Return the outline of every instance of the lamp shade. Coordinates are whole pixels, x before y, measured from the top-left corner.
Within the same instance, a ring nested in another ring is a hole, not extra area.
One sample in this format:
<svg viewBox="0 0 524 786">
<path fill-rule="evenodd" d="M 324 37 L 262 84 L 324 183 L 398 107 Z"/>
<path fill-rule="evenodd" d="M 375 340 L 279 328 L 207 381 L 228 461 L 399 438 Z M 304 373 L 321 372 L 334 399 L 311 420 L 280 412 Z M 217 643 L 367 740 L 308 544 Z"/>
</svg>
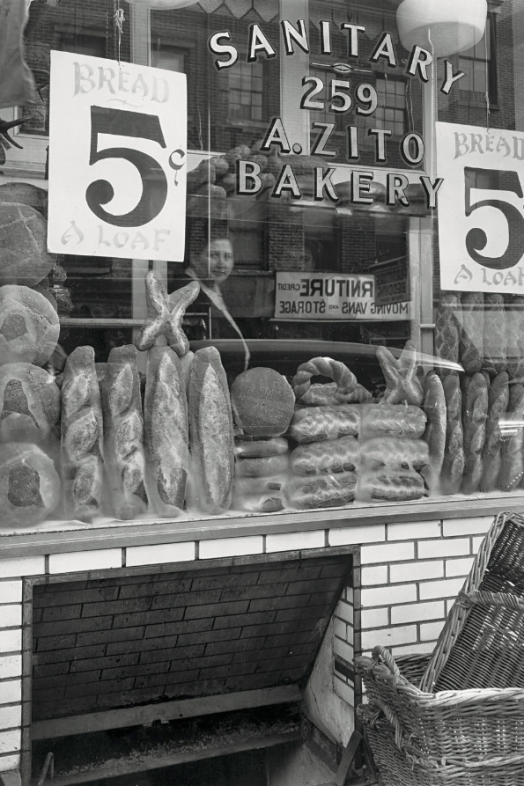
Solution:
<svg viewBox="0 0 524 786">
<path fill-rule="evenodd" d="M 188 7 L 197 4 L 198 0 L 127 0 L 130 4 L 143 7 L 144 8 L 150 8 L 162 10 L 178 9 Z"/>
<path fill-rule="evenodd" d="M 405 49 L 410 50 L 417 45 L 432 52 L 438 57 L 454 54 L 469 49 L 481 40 L 485 32 L 487 16 L 487 0 L 403 0 L 397 9 L 397 23 L 400 40 Z"/>
</svg>

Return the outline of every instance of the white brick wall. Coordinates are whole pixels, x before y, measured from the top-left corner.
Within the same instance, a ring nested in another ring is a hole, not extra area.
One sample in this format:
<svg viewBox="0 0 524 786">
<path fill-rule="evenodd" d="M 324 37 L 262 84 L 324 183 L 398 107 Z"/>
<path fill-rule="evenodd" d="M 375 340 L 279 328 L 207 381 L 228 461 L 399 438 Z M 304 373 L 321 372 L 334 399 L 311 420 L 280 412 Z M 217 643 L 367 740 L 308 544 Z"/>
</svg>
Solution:
<svg viewBox="0 0 524 786">
<path fill-rule="evenodd" d="M 430 652 L 434 647 L 446 615 L 471 566 L 473 556 L 493 520 L 489 517 L 482 517 L 388 524 L 360 525 L 285 534 L 243 536 L 184 543 L 170 543 L 124 549 L 119 548 L 48 555 L 48 572 L 53 574 L 113 569 L 123 565 L 134 566 L 194 560 L 196 554 L 202 559 L 292 551 L 329 546 L 360 545 L 362 587 L 361 640 L 363 652 L 368 652 L 377 644 L 392 648 L 394 654 Z M 21 687 L 21 620 L 22 577 L 42 575 L 46 570 L 45 556 L 0 560 L 0 773 L 19 766 Z M 354 649 L 353 591 L 348 588 L 335 609 L 333 631 L 334 656 L 344 665 L 345 674 L 335 671 L 333 679 L 334 689 L 338 696 L 350 704 L 354 703 L 350 664 Z"/>
</svg>

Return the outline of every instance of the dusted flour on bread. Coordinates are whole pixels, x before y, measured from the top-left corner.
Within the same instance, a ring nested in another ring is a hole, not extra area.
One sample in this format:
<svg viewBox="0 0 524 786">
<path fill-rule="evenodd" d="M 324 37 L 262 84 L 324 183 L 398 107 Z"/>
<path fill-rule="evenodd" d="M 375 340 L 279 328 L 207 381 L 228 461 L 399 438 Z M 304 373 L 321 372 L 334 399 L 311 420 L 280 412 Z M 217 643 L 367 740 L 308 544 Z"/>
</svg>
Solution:
<svg viewBox="0 0 524 786">
<path fill-rule="evenodd" d="M 68 358 L 64 369 L 62 391 L 62 428 L 61 459 L 67 515 L 88 522 L 101 513 L 104 472 L 103 449 L 103 422 L 100 392 L 94 360 L 95 356 L 93 348 L 89 346 L 82 346 L 74 350 Z"/>
<path fill-rule="evenodd" d="M 57 429 L 60 416 L 60 392 L 52 376 L 42 369 L 29 363 L 8 363 L 0 367 L 0 442 L 7 442 L 11 441 L 40 443 Z"/>
<path fill-rule="evenodd" d="M 181 373 L 180 362 L 176 354 L 169 347 L 153 347 L 148 353 L 144 409 L 146 464 L 146 488 L 152 511 L 157 515 L 174 517 L 179 515 L 184 503 L 189 466 L 189 446 L 188 421 L 185 382 Z"/>
<path fill-rule="evenodd" d="M 121 519 L 132 519 L 146 513 L 148 509 L 148 501 L 145 484 L 144 430 L 139 377 L 136 365 L 136 348 L 132 345 L 125 345 L 114 349 L 110 352 L 102 385 L 102 402 L 105 434 L 104 445 L 109 497 L 108 502 L 115 516 Z"/>
<path fill-rule="evenodd" d="M 191 507 L 204 512 L 217 514 L 225 512 L 231 506 L 233 475 L 233 432 L 230 400 L 226 376 L 217 350 L 213 346 L 197 351 L 190 371 L 189 392 L 190 446 L 192 465 L 192 474 L 188 488 L 188 501 Z"/>
<path fill-rule="evenodd" d="M 29 527 L 40 523 L 54 511 L 61 499 L 61 484 L 52 459 L 37 446 L 32 444 L 12 442 L 0 445 L 0 508 L 2 512 L 0 527 Z"/>
<path fill-rule="evenodd" d="M 48 299 L 40 293 L 25 286 L 7 285 L 0 287 L 0 364 L 16 362 L 26 362 L 41 366 L 48 361 L 56 347 L 60 329 L 58 315 Z"/>
<path fill-rule="evenodd" d="M 54 265 L 54 257 L 47 252 L 47 223 L 41 213 L 27 205 L 14 202 L 8 203 L 0 201 L 0 285 L 9 284 L 19 284 L 29 286 L 37 284 L 48 275 Z"/>
</svg>

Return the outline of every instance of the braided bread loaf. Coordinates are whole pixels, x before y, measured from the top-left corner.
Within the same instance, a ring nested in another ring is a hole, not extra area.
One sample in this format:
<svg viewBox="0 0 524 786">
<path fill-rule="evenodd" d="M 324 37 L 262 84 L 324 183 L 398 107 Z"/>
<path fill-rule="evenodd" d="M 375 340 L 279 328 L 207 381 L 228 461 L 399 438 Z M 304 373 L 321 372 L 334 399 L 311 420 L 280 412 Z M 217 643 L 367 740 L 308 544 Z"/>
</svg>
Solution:
<svg viewBox="0 0 524 786">
<path fill-rule="evenodd" d="M 66 515 L 88 522 L 101 513 L 103 485 L 104 462 L 103 455 L 103 420 L 99 386 L 95 366 L 95 354 L 92 346 L 83 346 L 75 349 L 67 359 L 63 374 L 62 395 L 62 414 L 61 459 L 66 505 Z"/>
<path fill-rule="evenodd" d="M 311 378 L 316 375 L 322 375 L 330 378 L 337 384 L 337 393 L 340 395 L 350 394 L 358 384 L 355 376 L 345 364 L 327 357 L 317 357 L 307 362 L 302 364 L 298 367 L 297 372 L 292 381 L 292 386 L 298 403 L 309 390 L 311 383 Z"/>
<path fill-rule="evenodd" d="M 446 362 L 453 364 L 458 368 L 459 356 L 459 344 L 461 332 L 461 306 L 459 297 L 456 293 L 443 292 L 441 297 L 436 316 L 435 337 L 435 352 L 437 357 L 444 362 L 438 366 L 438 372 L 442 377 L 452 370 Z"/>
<path fill-rule="evenodd" d="M 464 405 L 464 415 L 463 419 L 465 464 L 462 486 L 463 493 L 469 494 L 478 491 L 482 475 L 482 452 L 485 440 L 487 411 L 488 411 L 488 388 L 486 380 L 483 374 L 477 373 L 470 378 L 466 391 Z"/>
<path fill-rule="evenodd" d="M 333 473 L 355 470 L 359 463 L 359 444 L 357 439 L 351 435 L 335 440 L 312 443 L 298 446 L 291 454 L 290 465 L 292 472 L 298 475 L 313 475 L 321 473 Z"/>
<path fill-rule="evenodd" d="M 465 372 L 469 374 L 473 374 L 481 370 L 483 361 L 484 308 L 484 298 L 483 293 L 467 292 L 461 295 L 462 313 L 462 329 L 459 348 L 460 362 Z"/>
<path fill-rule="evenodd" d="M 402 406 L 379 403 L 381 404 L 365 404 L 360 406 L 361 420 L 360 434 L 362 439 L 369 439 L 375 437 L 398 437 L 410 439 L 418 439 L 423 435 L 426 425 L 426 415 L 421 408 L 409 405 Z"/>
<path fill-rule="evenodd" d="M 139 378 L 136 363 L 136 349 L 132 344 L 111 349 L 102 386 L 102 402 L 105 437 L 104 443 L 106 466 L 113 512 L 116 517 L 122 519 L 132 519 L 147 512 L 148 502 L 145 484 L 144 427 Z"/>
<path fill-rule="evenodd" d="M 329 475 L 318 475 L 310 478 L 298 477 L 292 478 L 286 488 L 287 501 L 290 507 L 304 509 L 346 505 L 354 499 L 357 477 L 354 472 L 345 472 Z"/>
<path fill-rule="evenodd" d="M 443 388 L 447 413 L 446 432 L 446 444 L 441 475 L 441 489 L 444 494 L 454 494 L 459 492 L 462 481 L 465 463 L 463 430 L 462 421 L 462 395 L 459 376 L 455 373 L 448 373 L 443 379 Z"/>
<path fill-rule="evenodd" d="M 382 437 L 367 440 L 361 444 L 361 461 L 363 469 L 374 470 L 382 470 L 386 467 L 390 470 L 400 471 L 408 469 L 418 471 L 428 466 L 429 460 L 429 450 L 427 442 L 420 439 L 415 440 L 390 437 Z"/>
<path fill-rule="evenodd" d="M 486 437 L 482 456 L 483 466 L 483 473 L 480 488 L 483 493 L 496 490 L 502 462 L 501 451 L 503 443 L 503 438 L 500 425 L 500 421 L 505 415 L 509 402 L 509 378 L 507 372 L 500 372 L 493 381 L 488 392 L 488 417 L 486 425 Z"/>
<path fill-rule="evenodd" d="M 326 440 L 335 440 L 344 436 L 355 436 L 359 433 L 360 418 L 359 405 L 337 405 L 339 406 L 307 407 L 295 411 L 289 430 L 289 435 L 298 442 L 302 443 L 315 442 Z"/>
<path fill-rule="evenodd" d="M 359 479 L 357 491 L 357 499 L 364 501 L 390 501 L 399 502 L 420 499 L 428 494 L 422 476 L 417 472 L 409 470 L 394 471 L 387 468 L 378 472 L 364 472 Z"/>
</svg>

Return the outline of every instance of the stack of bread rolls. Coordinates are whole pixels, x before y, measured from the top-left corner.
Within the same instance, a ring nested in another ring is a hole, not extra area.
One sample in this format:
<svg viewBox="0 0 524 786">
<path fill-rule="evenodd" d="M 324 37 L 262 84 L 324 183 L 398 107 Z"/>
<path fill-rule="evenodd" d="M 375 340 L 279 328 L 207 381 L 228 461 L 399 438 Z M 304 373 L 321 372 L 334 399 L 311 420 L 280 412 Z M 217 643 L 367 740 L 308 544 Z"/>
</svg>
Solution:
<svg viewBox="0 0 524 786">
<path fill-rule="evenodd" d="M 55 350 L 59 334 L 59 322 L 54 301 L 46 289 L 47 278 L 55 259 L 46 251 L 46 222 L 43 212 L 42 190 L 28 184 L 13 189 L 6 183 L 0 191 L 0 505 L 2 512 L 0 527 L 26 527 L 36 525 L 55 512 L 61 501 L 61 485 L 58 472 L 59 464 L 60 392 L 52 376 L 43 368 Z"/>
<path fill-rule="evenodd" d="M 259 367 L 244 372 L 235 379 L 231 387 L 231 400 L 236 432 L 235 445 L 235 474 L 233 490 L 233 508 L 252 513 L 267 513 L 282 510 L 286 504 L 284 492 L 287 481 L 289 458 L 288 440 L 282 436 L 287 431 L 294 411 L 295 395 L 287 380 L 274 369 Z"/>
</svg>

